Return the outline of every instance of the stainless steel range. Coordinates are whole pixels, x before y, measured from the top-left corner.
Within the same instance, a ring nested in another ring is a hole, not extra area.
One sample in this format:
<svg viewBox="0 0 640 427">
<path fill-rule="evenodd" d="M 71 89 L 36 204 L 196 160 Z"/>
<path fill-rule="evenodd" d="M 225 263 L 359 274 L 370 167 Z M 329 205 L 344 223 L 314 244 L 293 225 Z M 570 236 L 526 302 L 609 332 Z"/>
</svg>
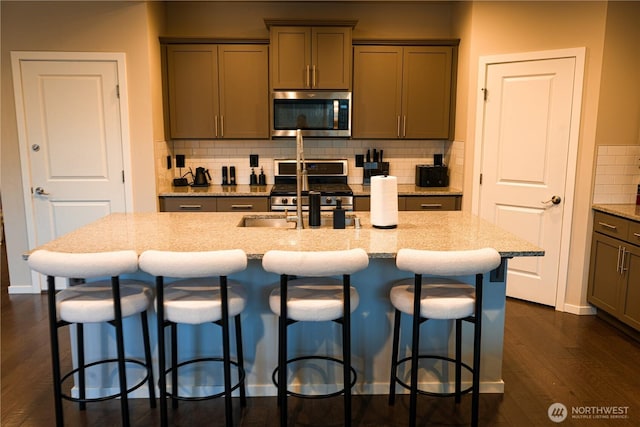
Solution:
<svg viewBox="0 0 640 427">
<path fill-rule="evenodd" d="M 307 172 L 310 191 L 316 191 L 321 193 L 321 210 L 325 211 L 332 210 L 336 207 L 339 198 L 344 209 L 349 211 L 353 210 L 353 192 L 347 183 L 348 164 L 347 160 L 305 160 L 305 165 Z M 275 160 L 274 175 L 274 185 L 271 191 L 271 211 L 296 210 L 296 160 L 286 160 Z M 309 206 L 308 191 L 303 191 L 302 196 L 302 209 L 308 212 Z"/>
</svg>

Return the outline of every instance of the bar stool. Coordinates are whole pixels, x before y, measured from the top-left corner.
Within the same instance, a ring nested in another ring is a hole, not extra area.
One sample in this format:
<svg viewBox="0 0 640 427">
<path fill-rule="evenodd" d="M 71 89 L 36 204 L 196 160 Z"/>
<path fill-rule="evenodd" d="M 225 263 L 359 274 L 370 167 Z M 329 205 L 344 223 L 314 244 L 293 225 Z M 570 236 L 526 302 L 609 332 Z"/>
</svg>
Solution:
<svg viewBox="0 0 640 427">
<path fill-rule="evenodd" d="M 226 426 L 233 426 L 232 401 L 232 392 L 238 388 L 242 407 L 246 406 L 241 326 L 240 315 L 247 303 L 247 293 L 241 285 L 231 280 L 226 276 L 247 269 L 247 257 L 245 252 L 239 249 L 228 250 L 193 252 L 178 252 L 149 250 L 142 253 L 139 260 L 141 270 L 156 276 L 156 308 L 158 320 L 158 340 L 159 356 L 161 425 L 168 426 L 168 420 L 166 396 L 171 396 L 173 408 L 178 407 L 178 400 L 189 401 L 200 401 L 224 396 L 225 402 Z M 222 357 L 198 357 L 178 363 L 178 324 L 200 325 L 206 323 L 213 323 L 222 327 Z M 179 368 L 201 362 L 223 362 L 224 391 L 205 396 L 180 396 L 178 388 L 178 372 Z M 168 325 L 171 329 L 171 367 L 166 369 L 164 329 Z M 236 361 L 231 360 L 230 351 L 229 317 L 235 318 Z M 231 385 L 231 368 L 233 364 L 238 372 L 238 380 L 236 384 Z M 171 393 L 167 392 L 166 375 L 170 373 L 172 378 Z M 165 277 L 185 279 L 172 282 L 165 287 Z"/>
<path fill-rule="evenodd" d="M 410 390 L 410 426 L 415 426 L 416 422 L 417 393 L 439 397 L 455 396 L 455 402 L 460 403 L 461 394 L 472 391 L 472 425 L 477 427 L 478 419 L 482 306 L 483 274 L 497 268 L 501 262 L 501 257 L 495 249 L 484 248 L 475 250 L 455 251 L 435 251 L 408 249 L 399 250 L 396 259 L 397 269 L 414 273 L 414 278 L 399 281 L 390 290 L 390 299 L 395 311 L 389 402 L 391 406 L 395 400 L 395 387 L 396 383 Z M 455 337 L 456 341 L 455 358 L 435 355 L 419 355 L 419 343 L 420 325 L 430 319 L 444 319 L 455 320 L 456 326 Z M 455 364 L 455 389 L 453 393 L 418 390 L 418 359 L 438 359 Z M 412 333 L 411 356 L 398 360 L 401 312 L 412 316 Z M 462 320 L 474 323 L 473 368 L 462 362 L 461 340 Z M 409 386 L 397 377 L 397 366 L 410 360 L 411 369 Z M 453 276 L 475 275 L 475 287 L 454 279 L 438 277 L 422 278 L 422 275 Z M 472 386 L 461 391 L 461 373 L 462 367 L 472 373 Z"/>
<path fill-rule="evenodd" d="M 351 339 L 350 314 L 358 307 L 359 297 L 356 289 L 350 285 L 350 275 L 368 267 L 368 255 L 362 248 L 337 251 L 285 251 L 275 250 L 269 251 L 264 255 L 262 264 L 265 271 L 280 274 L 280 286 L 272 291 L 269 298 L 269 304 L 272 311 L 279 316 L 278 364 L 273 374 L 273 380 L 278 390 L 278 403 L 280 407 L 280 426 L 287 426 L 287 395 L 304 398 L 326 398 L 343 394 L 345 425 L 351 425 L 351 387 L 356 383 L 356 373 L 351 364 Z M 313 322 L 334 321 L 342 325 L 342 360 L 326 356 L 305 356 L 287 359 L 287 327 L 301 321 Z M 287 385 L 287 364 L 308 359 L 322 359 L 343 364 L 343 389 L 329 394 L 306 394 L 289 391 Z M 334 279 L 329 276 L 342 275 L 342 280 Z M 299 279 L 291 276 L 302 276 Z"/>
<path fill-rule="evenodd" d="M 138 257 L 135 251 L 129 250 L 98 253 L 64 253 L 38 249 L 29 256 L 28 263 L 31 269 L 47 276 L 50 337 L 52 356 L 56 426 L 64 426 L 63 417 L 62 399 L 78 402 L 81 410 L 86 409 L 86 403 L 116 398 L 120 397 L 122 420 L 122 426 L 129 426 L 128 394 L 147 382 L 151 407 L 155 408 L 155 394 L 146 310 L 150 307 L 153 297 L 151 288 L 142 282 L 130 280 L 120 280 L 120 275 L 136 272 L 138 268 Z M 86 363 L 84 352 L 84 323 L 108 323 L 115 327 L 117 352 L 117 357 Z M 85 370 L 91 367 L 110 363 L 118 363 L 119 392 L 112 395 L 92 398 L 86 398 L 85 381 Z M 123 325 L 122 319 L 139 313 L 141 319 L 145 362 L 125 357 Z M 60 365 L 58 329 L 71 324 L 77 324 L 77 367 L 63 376 Z M 134 364 L 144 367 L 146 374 L 138 383 L 128 388 L 126 374 L 126 364 Z M 62 386 L 65 380 L 78 373 L 79 398 L 75 398 L 63 393 Z M 69 278 L 71 286 L 56 293 L 55 284 L 55 277 Z M 85 283 L 88 279 L 111 277 L 111 279 Z M 73 285 L 74 281 L 83 283 Z"/>
</svg>

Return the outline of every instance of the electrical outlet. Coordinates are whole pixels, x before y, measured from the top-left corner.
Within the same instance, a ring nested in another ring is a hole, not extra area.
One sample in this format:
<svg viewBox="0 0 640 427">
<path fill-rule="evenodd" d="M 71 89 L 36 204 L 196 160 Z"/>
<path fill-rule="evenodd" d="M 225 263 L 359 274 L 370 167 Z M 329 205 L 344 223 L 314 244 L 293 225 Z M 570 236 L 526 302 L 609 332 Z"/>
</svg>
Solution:
<svg viewBox="0 0 640 427">
<path fill-rule="evenodd" d="M 358 167 L 363 167 L 364 165 L 364 155 L 360 154 L 356 154 L 355 157 L 355 166 Z"/>
<path fill-rule="evenodd" d="M 176 158 L 176 167 L 181 168 L 185 167 L 185 155 L 181 155 L 179 154 L 175 156 Z"/>
<path fill-rule="evenodd" d="M 259 158 L 258 154 L 250 154 L 250 167 L 258 167 L 259 162 Z"/>
</svg>

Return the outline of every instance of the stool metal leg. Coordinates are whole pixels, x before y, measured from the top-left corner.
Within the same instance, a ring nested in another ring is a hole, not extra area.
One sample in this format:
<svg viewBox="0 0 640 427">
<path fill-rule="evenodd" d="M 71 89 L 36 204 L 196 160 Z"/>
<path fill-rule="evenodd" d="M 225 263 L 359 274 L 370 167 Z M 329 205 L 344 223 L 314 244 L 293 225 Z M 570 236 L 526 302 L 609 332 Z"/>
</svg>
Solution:
<svg viewBox="0 0 640 427">
<path fill-rule="evenodd" d="M 461 399 L 461 390 L 462 352 L 461 348 L 462 346 L 462 319 L 455 319 L 456 337 L 456 344 L 455 365 L 455 403 L 460 403 Z"/>
<path fill-rule="evenodd" d="M 345 426 L 351 426 L 351 361 L 351 327 L 350 316 L 351 312 L 350 307 L 350 275 L 343 275 L 343 320 L 342 324 L 343 348 L 343 374 L 344 396 L 344 408 Z"/>
<path fill-rule="evenodd" d="M 222 317 L 221 321 L 222 327 L 223 349 L 223 360 L 225 400 L 225 407 L 226 425 L 229 427 L 233 427 L 233 421 L 231 387 L 230 356 L 229 320 L 228 306 L 227 277 L 225 276 L 220 276 L 221 302 L 221 311 Z"/>
<path fill-rule="evenodd" d="M 179 391 L 178 368 L 178 326 L 176 323 L 170 322 L 171 344 L 170 343 L 171 350 L 171 364 L 172 368 L 171 372 L 172 382 L 171 391 L 172 389 L 172 395 L 171 399 L 172 403 L 172 408 L 177 410 L 179 403 L 177 398 Z"/>
<path fill-rule="evenodd" d="M 159 399 L 161 415 L 161 427 L 168 427 L 168 419 L 166 395 L 166 381 L 165 368 L 166 364 L 164 330 L 164 282 L 163 277 L 159 276 L 156 279 L 156 292 L 157 330 L 158 349 L 159 393 Z"/>
<path fill-rule="evenodd" d="M 150 402 L 150 408 L 156 408 L 155 386 L 151 353 L 150 344 L 149 330 L 148 323 L 148 317 L 146 311 L 141 313 L 141 321 L 142 327 L 143 341 L 145 356 L 145 361 L 149 378 L 147 383 L 148 385 L 148 391 Z"/>
<path fill-rule="evenodd" d="M 120 395 L 122 418 L 122 422 L 123 426 L 128 427 L 129 423 L 128 398 L 127 392 L 126 369 L 125 361 L 124 342 L 122 315 L 120 300 L 120 288 L 119 279 L 116 277 L 112 277 L 112 289 L 114 304 L 116 336 L 118 365 L 120 388 L 121 397 Z"/>
<path fill-rule="evenodd" d="M 244 372 L 244 360 L 242 338 L 241 319 L 240 314 L 235 316 L 236 345 L 236 353 L 237 355 L 239 372 Z M 246 407 L 246 391 L 244 379 L 239 388 L 241 407 Z"/>
<path fill-rule="evenodd" d="M 52 276 L 47 276 L 47 289 L 48 311 L 51 349 L 52 357 L 52 367 L 54 394 L 54 400 L 56 423 L 57 427 L 64 427 L 62 400 L 62 393 L 60 361 L 59 350 L 58 324 L 56 311 L 55 284 L 55 278 Z"/>
<path fill-rule="evenodd" d="M 421 275 L 416 274 L 414 282 L 414 301 L 413 308 L 412 331 L 411 369 L 410 407 L 410 415 L 409 426 L 414 427 L 416 423 L 417 393 L 418 383 L 419 340 L 420 332 L 421 295 L 421 286 L 422 280 Z"/>
<path fill-rule="evenodd" d="M 476 294 L 474 320 L 475 318 L 474 335 L 473 375 L 472 384 L 472 420 L 471 425 L 474 427 L 478 426 L 479 410 L 479 394 L 480 372 L 481 340 L 482 307 L 483 291 L 483 274 L 476 274 L 476 285 L 475 290 Z"/>
<path fill-rule="evenodd" d="M 389 405 L 393 405 L 395 402 L 396 376 L 397 374 L 397 364 L 399 348 L 399 336 L 401 317 L 401 312 L 396 309 L 394 315 L 394 326 L 392 347 L 391 364 L 390 388 L 389 391 Z"/>
<path fill-rule="evenodd" d="M 287 275 L 281 275 L 280 286 L 281 295 L 279 325 L 279 338 L 278 361 L 279 370 L 278 373 L 278 399 L 280 407 L 280 427 L 287 427 L 287 382 L 286 384 L 287 376 L 287 316 Z"/>
<path fill-rule="evenodd" d="M 80 323 L 76 325 L 76 331 L 78 358 L 78 369 L 79 391 L 79 398 L 82 400 L 86 399 L 86 384 L 85 363 L 84 340 L 84 329 L 83 324 Z M 86 410 L 86 402 L 80 400 L 79 405 L 80 410 Z"/>
</svg>

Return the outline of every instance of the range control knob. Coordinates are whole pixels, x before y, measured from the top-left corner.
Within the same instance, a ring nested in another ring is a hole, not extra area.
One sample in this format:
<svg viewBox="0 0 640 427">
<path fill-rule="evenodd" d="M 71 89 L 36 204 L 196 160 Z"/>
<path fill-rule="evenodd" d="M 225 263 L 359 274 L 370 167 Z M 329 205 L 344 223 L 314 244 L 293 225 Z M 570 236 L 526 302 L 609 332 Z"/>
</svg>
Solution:
<svg viewBox="0 0 640 427">
<path fill-rule="evenodd" d="M 297 199 L 295 198 L 294 197 L 291 201 L 292 204 L 296 204 L 297 203 Z"/>
<path fill-rule="evenodd" d="M 326 200 L 326 204 L 330 204 L 332 203 L 332 199 L 331 197 L 327 197 Z"/>
<path fill-rule="evenodd" d="M 286 205 L 287 203 L 288 205 L 288 199 L 286 198 L 282 198 L 281 201 L 281 203 Z"/>
</svg>

